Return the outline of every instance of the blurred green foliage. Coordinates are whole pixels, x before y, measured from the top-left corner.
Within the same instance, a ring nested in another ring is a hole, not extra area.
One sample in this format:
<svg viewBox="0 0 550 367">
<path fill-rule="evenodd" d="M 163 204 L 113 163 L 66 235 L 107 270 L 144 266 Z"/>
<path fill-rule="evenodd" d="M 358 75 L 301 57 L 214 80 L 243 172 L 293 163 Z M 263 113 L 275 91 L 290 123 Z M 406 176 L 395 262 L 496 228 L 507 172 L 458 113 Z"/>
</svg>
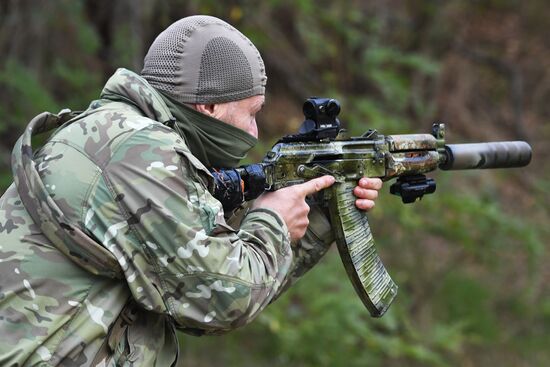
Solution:
<svg viewBox="0 0 550 367">
<path fill-rule="evenodd" d="M 139 61 L 156 35 L 172 21 L 187 15 L 203 13 L 222 17 L 244 32 L 261 50 L 269 73 L 268 103 L 262 117 L 262 140 L 249 159 L 256 162 L 281 134 L 292 132 L 300 122 L 300 104 L 307 95 L 334 96 L 343 104 L 342 120 L 351 134 L 360 135 L 370 127 L 388 133 L 428 132 L 430 120 L 441 117 L 451 122 L 449 141 L 529 138 L 536 152 L 530 168 L 503 172 L 438 173 L 438 192 L 413 205 L 403 205 L 398 198 L 383 194 L 369 218 L 382 258 L 401 290 L 395 303 L 382 319 L 371 319 L 351 287 L 336 252 L 332 250 L 321 263 L 247 327 L 221 337 L 199 338 L 181 335 L 183 366 L 471 366 L 475 365 L 542 366 L 550 362 L 550 275 L 547 269 L 550 209 L 550 177 L 546 160 L 550 135 L 548 106 L 550 71 L 541 61 L 550 56 L 545 38 L 546 4 L 541 0 L 521 3 L 513 0 L 482 2 L 421 2 L 277 0 L 187 1 L 56 1 L 45 3 L 39 13 L 31 0 L 0 3 L 0 48 L 4 56 L 0 63 L 0 193 L 10 184 L 9 150 L 27 121 L 41 110 L 82 109 L 99 94 L 102 84 L 118 66 L 140 70 Z M 512 81 L 516 69 L 521 72 L 523 90 L 515 91 Z M 510 107 L 519 94 L 524 111 L 520 116 Z"/>
</svg>

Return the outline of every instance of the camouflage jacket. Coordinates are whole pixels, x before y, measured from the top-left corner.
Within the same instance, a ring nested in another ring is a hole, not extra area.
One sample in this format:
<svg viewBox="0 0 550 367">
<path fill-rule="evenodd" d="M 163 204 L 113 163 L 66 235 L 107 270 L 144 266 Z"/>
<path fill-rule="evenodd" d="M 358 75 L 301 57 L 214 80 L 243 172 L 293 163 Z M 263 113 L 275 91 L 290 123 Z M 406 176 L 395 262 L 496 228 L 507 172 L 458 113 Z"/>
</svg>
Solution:
<svg viewBox="0 0 550 367">
<path fill-rule="evenodd" d="M 171 119 L 171 114 L 155 90 L 138 75 L 120 68 L 107 83 L 99 100 L 92 102 L 88 110 L 57 130 L 42 148 L 33 155 L 31 147 L 23 146 L 21 151 L 30 157 L 46 194 L 37 196 L 35 184 L 22 189 L 12 185 L 0 199 L 0 366 L 89 366 L 94 361 L 106 366 L 174 366 L 178 356 L 177 329 L 194 333 L 214 334 L 232 330 L 249 322 L 285 289 L 318 261 L 332 241 L 330 226 L 319 210 L 312 210 L 309 231 L 301 242 L 291 246 L 285 224 L 275 212 L 264 209 L 247 211 L 241 221 L 226 222 L 221 205 L 210 193 L 212 179 L 208 171 L 190 152 L 183 139 L 164 123 Z M 121 278 L 95 272 L 93 264 L 79 249 L 64 248 L 63 239 L 50 230 L 54 221 L 61 221 L 71 235 L 81 233 L 100 249 L 99 255 L 111 260 Z M 15 177 L 27 168 L 15 149 L 13 162 Z M 64 215 L 48 212 L 43 209 L 55 204 Z M 126 311 L 131 303 L 131 318 Z"/>
</svg>

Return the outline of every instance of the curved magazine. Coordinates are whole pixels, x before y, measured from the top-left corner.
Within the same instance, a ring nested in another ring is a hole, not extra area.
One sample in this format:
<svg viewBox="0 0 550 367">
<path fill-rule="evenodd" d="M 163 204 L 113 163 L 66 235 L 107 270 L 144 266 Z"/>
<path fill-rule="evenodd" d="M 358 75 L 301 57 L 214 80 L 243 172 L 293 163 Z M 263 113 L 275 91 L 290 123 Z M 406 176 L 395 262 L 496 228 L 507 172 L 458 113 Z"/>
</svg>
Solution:
<svg viewBox="0 0 550 367">
<path fill-rule="evenodd" d="M 373 317 L 381 317 L 388 309 L 396 295 L 398 287 L 393 281 L 384 266 L 374 247 L 374 241 L 367 218 L 366 214 L 355 206 L 355 197 L 352 192 L 355 186 L 353 182 L 335 183 L 331 189 L 332 193 L 329 204 L 331 221 L 335 235 L 338 249 L 346 271 L 358 295 Z"/>
</svg>

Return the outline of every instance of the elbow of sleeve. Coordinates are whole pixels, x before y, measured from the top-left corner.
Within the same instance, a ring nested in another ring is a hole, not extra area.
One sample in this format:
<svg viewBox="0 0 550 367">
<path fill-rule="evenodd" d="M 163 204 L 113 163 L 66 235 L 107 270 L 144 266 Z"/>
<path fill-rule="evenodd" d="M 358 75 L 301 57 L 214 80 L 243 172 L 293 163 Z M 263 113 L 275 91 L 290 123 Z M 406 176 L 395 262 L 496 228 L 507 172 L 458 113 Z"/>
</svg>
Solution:
<svg viewBox="0 0 550 367">
<path fill-rule="evenodd" d="M 247 286 L 239 287 L 241 291 L 232 298 L 230 294 L 220 295 L 217 299 L 219 307 L 215 307 L 216 311 L 216 322 L 223 327 L 229 330 L 238 328 L 247 324 L 252 321 L 269 302 L 270 298 L 265 290 Z"/>
<path fill-rule="evenodd" d="M 187 292 L 186 296 L 179 307 L 176 317 L 180 328 L 188 328 L 199 329 L 208 334 L 218 334 L 230 331 L 247 324 L 255 318 L 266 306 L 276 292 L 276 287 L 264 285 L 261 286 L 217 280 L 208 285 L 200 284 L 196 287 L 201 293 Z"/>
</svg>

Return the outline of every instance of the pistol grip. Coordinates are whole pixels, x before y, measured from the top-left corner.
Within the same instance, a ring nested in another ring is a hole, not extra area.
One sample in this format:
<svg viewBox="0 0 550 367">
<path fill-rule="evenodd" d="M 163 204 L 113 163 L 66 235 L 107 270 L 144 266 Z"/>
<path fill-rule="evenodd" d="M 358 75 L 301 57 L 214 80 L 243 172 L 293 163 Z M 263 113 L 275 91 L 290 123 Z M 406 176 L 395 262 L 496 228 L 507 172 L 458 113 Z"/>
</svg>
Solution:
<svg viewBox="0 0 550 367">
<path fill-rule="evenodd" d="M 374 241 L 367 218 L 366 213 L 358 209 L 355 204 L 354 187 L 356 186 L 354 182 L 346 181 L 341 183 L 335 183 L 330 189 L 329 209 L 331 221 L 339 252 L 346 271 L 358 295 L 373 317 L 381 317 L 388 309 L 396 295 L 398 288 L 389 275 L 374 247 Z"/>
</svg>

